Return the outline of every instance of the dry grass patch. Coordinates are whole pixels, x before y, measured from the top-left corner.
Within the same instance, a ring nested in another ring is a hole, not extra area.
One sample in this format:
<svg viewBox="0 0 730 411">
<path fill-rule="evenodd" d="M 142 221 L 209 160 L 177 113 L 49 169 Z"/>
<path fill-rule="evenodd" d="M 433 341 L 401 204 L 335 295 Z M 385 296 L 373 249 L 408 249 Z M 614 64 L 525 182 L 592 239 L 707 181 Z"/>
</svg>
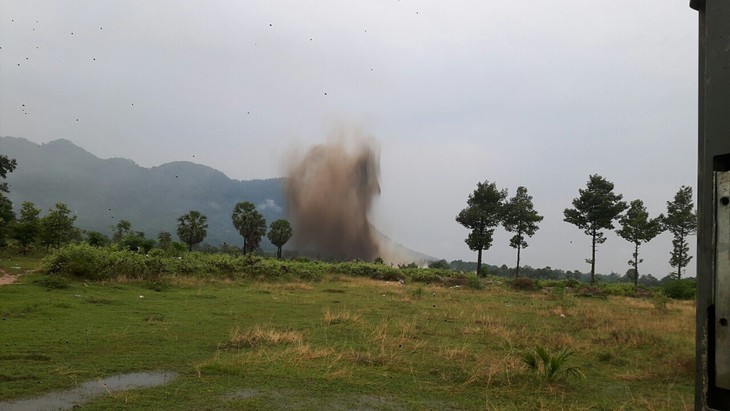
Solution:
<svg viewBox="0 0 730 411">
<path fill-rule="evenodd" d="M 524 367 L 521 361 L 517 355 L 500 356 L 499 358 L 492 358 L 485 355 L 476 356 L 476 360 L 467 365 L 468 377 L 464 383 L 466 385 L 477 384 L 484 384 L 487 386 L 492 386 L 496 385 L 503 386 L 508 386 L 512 384 L 512 380 L 515 375 L 523 372 Z"/>
<path fill-rule="evenodd" d="M 284 354 L 292 357 L 296 363 L 300 363 L 304 361 L 309 361 L 318 360 L 335 356 L 336 352 L 334 349 L 328 347 L 320 348 L 314 348 L 307 344 L 299 344 L 292 347 L 288 347 L 285 351 Z"/>
<path fill-rule="evenodd" d="M 310 291 L 314 289 L 312 285 L 306 283 L 300 282 L 292 282 L 290 283 L 262 283 L 259 288 L 265 291 L 273 292 L 278 291 Z"/>
<path fill-rule="evenodd" d="M 324 314 L 324 318 L 323 320 L 326 325 L 330 325 L 344 323 L 350 323 L 361 324 L 362 320 L 358 314 L 354 314 L 346 310 L 333 312 L 328 308 L 326 308 Z"/>
<path fill-rule="evenodd" d="M 300 344 L 304 341 L 302 334 L 296 331 L 288 330 L 277 330 L 272 328 L 264 329 L 257 325 L 249 330 L 241 331 L 237 325 L 232 331 L 229 342 L 230 346 L 237 347 L 253 347 L 270 346 L 286 344 Z"/>
</svg>

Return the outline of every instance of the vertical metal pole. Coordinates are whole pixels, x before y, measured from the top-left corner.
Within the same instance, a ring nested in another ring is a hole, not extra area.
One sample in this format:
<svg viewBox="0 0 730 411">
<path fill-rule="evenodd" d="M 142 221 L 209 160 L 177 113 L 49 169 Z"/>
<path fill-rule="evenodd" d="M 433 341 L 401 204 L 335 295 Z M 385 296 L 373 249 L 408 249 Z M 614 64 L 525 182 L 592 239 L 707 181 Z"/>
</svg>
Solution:
<svg viewBox="0 0 730 411">
<path fill-rule="evenodd" d="M 730 164 L 730 0 L 691 0 L 690 6 L 699 11 L 699 73 L 698 192 L 697 283 L 695 410 L 730 410 Z"/>
</svg>

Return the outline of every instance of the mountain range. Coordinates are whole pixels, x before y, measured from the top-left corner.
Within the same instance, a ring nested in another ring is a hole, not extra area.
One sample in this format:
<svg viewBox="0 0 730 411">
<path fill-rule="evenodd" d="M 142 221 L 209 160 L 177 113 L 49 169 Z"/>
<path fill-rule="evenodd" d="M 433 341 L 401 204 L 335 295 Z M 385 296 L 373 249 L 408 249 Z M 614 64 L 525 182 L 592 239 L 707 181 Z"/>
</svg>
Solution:
<svg viewBox="0 0 730 411">
<path fill-rule="evenodd" d="M 178 217 L 192 210 L 198 210 L 208 218 L 208 234 L 204 242 L 215 245 L 242 243 L 242 239 L 231 223 L 231 214 L 235 204 L 241 201 L 251 201 L 269 222 L 285 216 L 282 178 L 242 181 L 231 179 L 221 172 L 210 167 L 185 161 L 167 163 L 156 167 L 144 168 L 130 160 L 118 158 L 101 159 L 65 139 L 56 140 L 43 144 L 37 144 L 22 138 L 0 137 L 0 153 L 17 160 L 18 166 L 7 178 L 10 188 L 9 197 L 17 210 L 23 201 L 31 201 L 44 212 L 59 202 L 67 204 L 77 217 L 76 226 L 88 231 L 97 231 L 110 236 L 115 225 L 122 220 L 131 221 L 133 230 L 144 232 L 148 238 L 155 238 L 160 231 L 167 231 L 175 235 Z"/>
<path fill-rule="evenodd" d="M 68 140 L 60 139 L 39 145 L 24 138 L 0 137 L 0 153 L 17 160 L 17 167 L 6 179 L 10 186 L 9 197 L 17 211 L 23 201 L 33 202 L 44 214 L 57 203 L 65 203 L 77 217 L 76 226 L 87 231 L 98 231 L 111 237 L 114 227 L 121 220 L 129 220 L 134 231 L 144 232 L 147 238 L 155 239 L 161 231 L 171 232 L 176 237 L 177 218 L 191 210 L 197 210 L 207 217 L 208 234 L 203 243 L 219 246 L 225 243 L 240 246 L 243 240 L 231 222 L 232 210 L 237 202 L 248 201 L 255 204 L 268 223 L 280 218 L 286 218 L 286 201 L 283 190 L 284 178 L 276 178 L 244 181 L 232 179 L 214 168 L 186 161 L 177 161 L 150 168 L 141 167 L 131 160 L 119 158 L 101 159 Z M 434 258 L 409 249 L 393 241 L 376 230 L 380 238 L 381 247 L 388 250 L 388 254 L 400 256 L 395 262 L 427 262 Z M 264 238 L 261 245 L 263 249 L 272 250 L 273 246 Z"/>
</svg>

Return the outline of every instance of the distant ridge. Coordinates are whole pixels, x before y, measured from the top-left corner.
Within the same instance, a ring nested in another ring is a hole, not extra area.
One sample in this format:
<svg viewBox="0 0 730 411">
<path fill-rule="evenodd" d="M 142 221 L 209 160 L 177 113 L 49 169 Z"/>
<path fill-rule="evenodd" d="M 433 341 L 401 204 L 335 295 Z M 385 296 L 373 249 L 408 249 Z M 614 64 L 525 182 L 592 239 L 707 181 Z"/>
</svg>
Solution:
<svg viewBox="0 0 730 411">
<path fill-rule="evenodd" d="M 144 232 L 148 238 L 155 238 L 160 231 L 170 232 L 176 238 L 177 217 L 191 210 L 198 210 L 208 217 L 208 235 L 203 242 L 217 246 L 225 243 L 241 246 L 242 239 L 231 223 L 231 215 L 234 205 L 240 201 L 249 201 L 256 204 L 268 223 L 280 218 L 286 218 L 285 197 L 283 191 L 284 178 L 242 181 L 231 179 L 216 169 L 203 165 L 185 161 L 176 161 L 149 168 L 141 167 L 131 160 L 119 158 L 101 159 L 66 139 L 61 139 L 42 144 L 34 143 L 24 138 L 0 137 L 0 153 L 17 160 L 18 168 L 7 176 L 7 181 L 10 185 L 10 198 L 17 212 L 22 201 L 31 201 L 44 213 L 58 202 L 66 203 L 77 216 L 77 226 L 88 231 L 96 231 L 111 236 L 113 227 L 121 220 L 131 221 L 133 230 Z M 397 258 L 394 262 L 415 262 L 422 264 L 435 259 L 407 248 L 378 232 L 385 252 Z M 264 237 L 261 246 L 269 251 L 274 248 Z"/>
<path fill-rule="evenodd" d="M 23 201 L 31 201 L 44 211 L 58 202 L 66 203 L 78 216 L 77 225 L 83 229 L 111 235 L 113 226 L 122 219 L 131 221 L 134 231 L 143 231 L 149 238 L 155 238 L 160 231 L 168 231 L 175 237 L 177 217 L 191 210 L 198 210 L 208 217 L 209 230 L 205 242 L 216 245 L 226 243 L 238 245 L 243 240 L 232 225 L 230 215 L 237 201 L 250 201 L 258 206 L 268 222 L 285 217 L 282 178 L 244 181 L 231 179 L 221 172 L 210 167 L 185 161 L 177 161 L 150 168 L 142 167 L 130 160 L 121 158 L 101 159 L 67 140 L 61 139 L 39 145 L 23 138 L 0 137 L 0 152 L 18 161 L 18 168 L 6 178 L 11 187 L 10 197 L 17 210 Z"/>
</svg>

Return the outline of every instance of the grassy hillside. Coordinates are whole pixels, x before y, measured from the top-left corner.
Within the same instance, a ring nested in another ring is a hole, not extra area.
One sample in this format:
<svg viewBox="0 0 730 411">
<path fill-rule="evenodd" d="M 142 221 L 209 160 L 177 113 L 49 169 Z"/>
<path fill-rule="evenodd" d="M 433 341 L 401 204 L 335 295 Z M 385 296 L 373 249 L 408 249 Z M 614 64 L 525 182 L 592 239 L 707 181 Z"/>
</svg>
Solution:
<svg viewBox="0 0 730 411">
<path fill-rule="evenodd" d="M 440 409 L 628 409 L 675 410 L 692 408 L 694 355 L 694 304 L 663 299 L 618 297 L 592 298 L 554 283 L 535 291 L 517 291 L 495 277 L 476 284 L 445 282 L 439 272 L 404 276 L 402 281 L 373 280 L 371 264 L 350 263 L 355 275 L 323 272 L 307 281 L 298 278 L 247 274 L 202 272 L 170 273 L 140 281 L 122 275 L 100 282 L 60 280 L 37 273 L 24 275 L 19 283 L 0 287 L 0 382 L 0 401 L 24 398 L 121 373 L 144 371 L 177 371 L 176 379 L 156 388 L 110 391 L 84 405 L 81 409 Z M 553 381 L 527 369 L 522 357 L 542 346 L 554 355 L 565 349 L 574 351 L 563 366 L 580 368 L 586 379 L 576 379 L 559 372 Z M 40 266 L 39 260 L 2 257 L 0 264 L 6 271 L 26 271 Z M 313 263 L 265 261 L 281 273 L 300 263 L 299 272 L 309 272 Z"/>
</svg>

